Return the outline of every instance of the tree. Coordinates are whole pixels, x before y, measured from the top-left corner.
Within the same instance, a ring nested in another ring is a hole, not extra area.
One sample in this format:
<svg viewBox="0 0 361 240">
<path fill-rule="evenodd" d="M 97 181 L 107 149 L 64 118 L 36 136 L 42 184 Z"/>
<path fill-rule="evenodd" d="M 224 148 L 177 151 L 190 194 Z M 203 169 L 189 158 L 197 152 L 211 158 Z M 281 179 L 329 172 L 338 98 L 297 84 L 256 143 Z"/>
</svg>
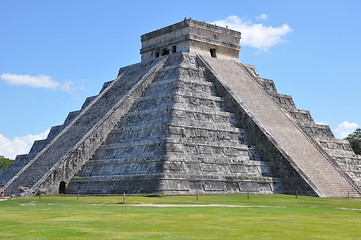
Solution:
<svg viewBox="0 0 361 240">
<path fill-rule="evenodd" d="M 13 162 L 14 161 L 8 158 L 4 158 L 6 157 L 0 155 L 0 169 L 3 169 L 11 167 L 11 166 Z"/>
<path fill-rule="evenodd" d="M 354 132 L 344 139 L 348 140 L 352 148 L 356 154 L 361 155 L 361 128 L 359 128 L 354 131 L 356 132 Z"/>
</svg>

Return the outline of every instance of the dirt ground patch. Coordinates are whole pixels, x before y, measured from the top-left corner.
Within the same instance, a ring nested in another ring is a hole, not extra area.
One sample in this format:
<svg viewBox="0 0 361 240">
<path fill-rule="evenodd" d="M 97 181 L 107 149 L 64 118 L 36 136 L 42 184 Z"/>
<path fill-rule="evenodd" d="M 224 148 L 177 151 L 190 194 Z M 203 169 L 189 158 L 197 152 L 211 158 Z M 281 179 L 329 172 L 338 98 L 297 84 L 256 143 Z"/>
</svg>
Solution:
<svg viewBox="0 0 361 240">
<path fill-rule="evenodd" d="M 37 205 L 36 202 L 28 202 L 30 203 L 26 203 L 18 204 L 21 206 L 33 206 Z"/>
<path fill-rule="evenodd" d="M 361 211 L 361 209 L 347 208 L 338 208 L 336 209 L 346 210 L 359 211 Z"/>
</svg>

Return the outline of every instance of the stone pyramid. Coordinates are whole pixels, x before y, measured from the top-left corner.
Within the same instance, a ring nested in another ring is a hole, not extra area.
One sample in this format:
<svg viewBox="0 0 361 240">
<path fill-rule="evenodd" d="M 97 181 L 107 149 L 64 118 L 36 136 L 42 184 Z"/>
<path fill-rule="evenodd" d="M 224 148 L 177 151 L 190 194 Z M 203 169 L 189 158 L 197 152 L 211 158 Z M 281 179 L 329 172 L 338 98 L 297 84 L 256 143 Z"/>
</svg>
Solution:
<svg viewBox="0 0 361 240">
<path fill-rule="evenodd" d="M 200 193 L 263 193 L 300 194 L 324 197 L 361 197 L 361 157 L 354 154 L 347 141 L 335 139 L 329 127 L 315 123 L 308 111 L 297 109 L 291 97 L 277 92 L 273 81 L 259 77 L 254 67 L 239 62 L 241 32 L 185 18 L 182 22 L 142 35 L 141 63 L 121 68 L 116 79 L 105 83 L 98 95 L 87 98 L 80 111 L 70 112 L 63 125 L 53 127 L 46 139 L 35 142 L 29 154 L 17 156 L 12 168 L 0 172 L 0 180 L 6 184 L 6 194 L 19 194 L 20 189 L 30 195 L 40 192 L 52 194 L 62 193 L 105 194 L 138 193 L 189 194 Z"/>
</svg>

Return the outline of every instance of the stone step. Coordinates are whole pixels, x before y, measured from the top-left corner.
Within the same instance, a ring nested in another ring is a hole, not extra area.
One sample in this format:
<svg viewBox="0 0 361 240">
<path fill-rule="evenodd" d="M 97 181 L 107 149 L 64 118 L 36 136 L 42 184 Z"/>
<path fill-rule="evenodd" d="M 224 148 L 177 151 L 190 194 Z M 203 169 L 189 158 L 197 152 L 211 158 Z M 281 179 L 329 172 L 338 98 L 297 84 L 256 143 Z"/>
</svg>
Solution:
<svg viewBox="0 0 361 240">
<path fill-rule="evenodd" d="M 260 159 L 251 159 L 249 154 L 239 154 L 235 156 L 229 157 L 224 155 L 223 152 L 218 151 L 211 155 L 204 153 L 200 152 L 196 155 L 192 154 L 185 154 L 173 152 L 168 152 L 165 157 L 163 153 L 149 152 L 138 153 L 136 156 L 131 153 L 125 153 L 118 156 L 105 155 L 97 154 L 89 161 L 85 164 L 102 164 L 102 161 L 106 161 L 115 162 L 123 162 L 128 163 L 142 161 L 151 161 L 155 160 L 164 159 L 164 161 L 174 162 L 178 162 L 180 161 L 188 163 L 198 163 L 198 162 L 222 164 L 226 163 L 238 165 L 253 165 L 262 167 L 266 167 L 269 162 L 265 162 Z"/>
<path fill-rule="evenodd" d="M 178 175 L 174 174 L 153 174 L 149 175 L 128 175 L 108 176 L 86 177 L 73 179 L 69 186 L 69 192 L 76 193 L 77 189 L 81 190 L 86 189 L 88 194 L 91 189 L 95 195 L 103 192 L 105 185 L 113 193 L 123 193 L 121 192 L 132 193 L 146 192 L 154 188 L 149 187 L 149 184 L 160 184 L 160 191 L 164 191 L 176 193 L 188 193 L 227 192 L 244 192 L 267 193 L 272 193 L 274 185 L 275 185 L 280 181 L 275 178 L 240 176 L 236 175 L 232 176 L 227 176 L 227 178 L 232 180 L 225 179 L 224 176 L 204 175 L 204 179 L 200 179 L 198 175 L 192 175 L 185 177 L 183 173 Z M 130 191 L 130 189 L 138 189 L 142 191 Z"/>
<path fill-rule="evenodd" d="M 176 178 L 180 180 L 188 180 L 193 178 L 193 181 L 207 181 L 212 180 L 222 181 L 224 182 L 228 180 L 224 178 L 228 178 L 233 181 L 243 181 L 247 180 L 250 181 L 255 180 L 253 181 L 269 182 L 278 181 L 278 178 L 268 177 L 253 176 L 236 174 L 224 176 L 220 174 L 214 175 L 215 174 L 204 172 L 206 173 L 202 173 L 204 179 L 200 180 L 200 179 L 198 174 L 191 174 L 190 176 L 186 176 L 182 173 L 176 174 L 154 173 L 145 175 L 141 173 L 139 174 L 126 174 L 108 175 L 88 176 L 80 177 L 82 176 L 77 176 L 72 179 L 73 182 L 87 182 L 98 181 L 102 182 L 107 180 L 116 182 L 118 180 L 128 180 L 135 177 L 142 178 L 148 178 L 150 179 L 160 177 L 163 179 L 169 179 Z"/>
<path fill-rule="evenodd" d="M 183 135 L 185 136 L 179 135 L 171 135 L 168 137 L 168 141 L 176 142 L 178 144 L 188 145 L 192 145 L 195 143 L 199 143 L 201 147 L 202 146 L 205 145 L 214 147 L 218 144 L 220 146 L 224 147 L 228 147 L 232 146 L 232 148 L 242 146 L 242 149 L 245 148 L 249 149 L 247 145 L 240 142 L 237 135 L 233 136 L 228 133 L 220 132 L 210 132 L 202 130 L 196 130 L 191 132 L 185 131 L 184 131 Z"/>
<path fill-rule="evenodd" d="M 193 105 L 199 98 L 201 102 L 207 101 L 206 105 L 207 104 L 215 105 L 214 101 L 219 101 L 222 99 L 212 96 L 212 93 L 210 89 L 213 86 L 210 82 L 194 80 L 194 79 L 190 81 L 177 79 L 167 79 L 163 81 L 154 81 L 147 91 L 145 96 L 139 99 L 140 111 L 145 109 L 144 105 L 148 106 L 151 105 L 151 106 L 158 105 L 165 101 L 169 100 L 169 95 L 170 97 L 169 91 L 173 91 L 177 86 L 174 84 L 177 83 L 179 88 L 175 94 L 179 98 L 192 98 L 188 102 L 192 101 Z M 182 89 L 191 86 L 193 86 L 193 88 L 198 88 L 198 90 L 200 85 L 202 91 L 197 91 L 202 94 L 193 94 L 192 91 L 188 91 L 189 89 Z M 159 88 L 161 88 L 163 93 L 159 94 Z"/>
<path fill-rule="evenodd" d="M 81 110 L 85 109 L 94 99 L 95 101 L 95 99 L 98 95 L 95 96 L 87 97 L 81 108 Z M 110 84 L 112 81 L 108 83 L 105 83 L 104 82 L 104 86 L 108 86 L 108 84 Z"/>
<path fill-rule="evenodd" d="M 120 163 L 106 164 L 108 163 L 98 164 L 89 164 L 84 166 L 84 168 L 76 175 L 81 177 L 92 176 L 106 176 L 115 175 L 138 174 L 147 174 L 158 173 L 163 172 L 163 161 L 143 161 L 145 162 Z"/>
<path fill-rule="evenodd" d="M 167 113 L 163 113 L 151 115 L 145 115 L 141 114 L 137 116 L 127 117 L 123 120 L 124 124 L 120 128 L 117 126 L 114 130 L 114 132 L 116 132 L 118 128 L 120 132 L 128 130 L 126 129 L 132 129 L 136 130 L 143 127 L 144 128 L 150 128 L 154 126 L 156 126 L 167 123 L 170 121 L 170 114 L 169 112 Z"/>
<path fill-rule="evenodd" d="M 149 87 L 150 91 L 153 91 L 159 88 L 169 88 L 170 86 L 179 88 L 180 89 L 184 89 L 191 90 L 191 92 L 211 92 L 211 88 L 214 87 L 212 83 L 207 81 L 205 78 L 195 79 L 192 78 L 188 79 L 181 79 L 177 76 L 169 74 L 166 78 L 162 79 L 158 79 L 157 81 L 152 82 L 152 83 Z"/>
<path fill-rule="evenodd" d="M 244 152 L 253 151 L 255 150 L 247 145 L 241 144 L 241 143 L 225 141 L 220 141 L 215 142 L 207 138 L 203 139 L 197 139 L 197 142 L 191 141 L 185 138 L 178 138 L 163 136 L 154 136 L 152 137 L 135 139 L 131 139 L 127 141 L 117 142 L 109 142 L 111 143 L 101 145 L 97 150 L 108 150 L 127 151 L 123 149 L 138 148 L 137 152 L 142 150 L 146 152 L 147 146 L 152 146 L 161 144 L 165 144 L 171 149 L 167 149 L 173 152 L 179 150 L 177 147 L 196 147 L 199 152 L 201 148 L 210 148 L 214 151 L 218 151 L 220 149 L 226 149 L 223 151 L 227 151 L 227 155 L 230 154 L 234 155 L 238 152 Z M 148 149 L 151 151 L 153 149 Z"/>
<path fill-rule="evenodd" d="M 351 146 L 347 140 L 329 139 L 317 139 L 317 140 L 320 145 L 328 154 L 334 158 L 337 163 L 338 163 L 339 159 L 344 159 L 348 158 L 351 159 L 355 157 L 356 157 L 356 155 L 353 151 L 351 147 Z M 356 162 L 352 163 L 356 165 Z M 350 161 L 347 162 L 351 163 Z"/>
<path fill-rule="evenodd" d="M 270 171 L 264 164 L 256 165 L 258 164 L 230 164 L 226 162 L 220 163 L 206 162 L 208 163 L 200 162 L 185 162 L 181 161 L 177 162 L 173 161 L 171 162 L 159 160 L 149 161 L 119 162 L 115 162 L 114 160 L 105 160 L 101 161 L 92 161 L 83 168 L 77 175 L 82 177 L 91 176 L 119 175 L 132 174 L 147 174 L 161 172 L 167 174 L 175 173 L 194 174 L 199 174 L 200 170 L 203 173 L 209 173 L 213 172 L 215 174 L 221 173 L 228 176 L 229 175 L 235 174 L 243 176 L 256 176 L 260 177 L 269 175 Z"/>
<path fill-rule="evenodd" d="M 216 111 L 203 111 L 199 109 L 194 110 L 174 108 L 175 109 L 170 109 L 170 104 L 157 109 L 156 108 L 139 111 L 137 109 L 133 109 L 133 111 L 128 113 L 122 121 L 120 125 L 122 126 L 121 131 L 126 131 L 126 129 L 133 129 L 145 127 L 150 126 L 154 126 L 162 124 L 167 123 L 172 119 L 172 125 L 184 126 L 187 127 L 192 125 L 196 127 L 201 128 L 219 130 L 232 132 L 241 131 L 239 128 L 234 127 L 234 116 L 228 112 Z"/>
<path fill-rule="evenodd" d="M 221 119 L 216 119 L 214 117 L 210 119 L 207 119 L 207 115 L 201 115 L 196 114 L 192 116 L 194 118 L 187 118 L 188 114 L 184 114 L 184 116 L 182 112 L 182 115 L 175 114 L 178 116 L 171 119 L 171 123 L 169 123 L 173 126 L 184 127 L 190 127 L 202 129 L 211 129 L 223 131 L 235 132 L 239 131 L 240 134 L 242 130 L 236 127 L 235 126 L 232 122 L 226 121 L 221 121 L 225 119 L 219 118 Z M 178 117 L 181 116 L 183 117 Z M 216 120 L 215 122 L 214 119 Z"/>
<path fill-rule="evenodd" d="M 81 111 L 79 110 L 75 111 L 73 111 L 69 113 L 63 124 L 65 126 L 69 125 L 71 121 L 72 121 L 78 116 Z"/>
<path fill-rule="evenodd" d="M 356 166 L 361 168 L 361 157 L 358 156 L 360 155 L 355 155 L 351 157 L 345 157 L 335 158 L 335 161 L 339 164 L 343 164 L 352 166 Z"/>
<path fill-rule="evenodd" d="M 136 157 L 130 155 L 128 156 L 122 156 L 118 158 L 106 159 L 93 159 L 86 162 L 84 166 L 109 165 L 129 164 L 134 163 L 156 162 L 160 161 L 169 164 L 173 162 L 177 163 L 194 164 L 203 163 L 212 164 L 227 165 L 236 166 L 240 165 L 245 166 L 251 166 L 255 167 L 268 168 L 268 163 L 262 161 L 256 160 L 232 158 L 232 159 L 219 155 L 212 155 L 206 158 L 195 158 L 192 156 L 186 155 L 182 156 L 169 154 L 167 156 L 161 155 L 155 155 L 143 154 Z"/>
<path fill-rule="evenodd" d="M 174 100 L 174 102 L 178 103 L 182 103 L 187 105 L 191 104 L 192 105 L 202 105 L 209 106 L 209 105 L 213 108 L 221 102 L 222 102 L 222 98 L 210 95 L 211 94 L 195 94 L 187 92 L 183 93 L 176 91 L 178 92 L 174 92 L 171 97 L 167 92 L 161 94 L 155 95 L 148 95 L 140 98 L 140 99 L 136 102 L 140 104 L 144 102 L 149 102 L 151 103 L 155 101 L 159 101 L 156 103 L 159 104 L 158 102 L 161 101 L 165 101 L 170 99 Z"/>
<path fill-rule="evenodd" d="M 50 141 L 51 140 L 45 139 L 41 140 L 38 140 L 34 141 L 34 142 L 29 152 L 30 153 L 36 154 L 37 153 L 41 151 Z"/>
<path fill-rule="evenodd" d="M 239 144 L 234 146 L 219 144 L 211 142 L 203 143 L 189 143 L 167 142 L 166 147 L 166 151 L 169 153 L 186 154 L 195 155 L 199 157 L 210 155 L 218 155 L 225 156 L 230 158 L 239 157 L 246 159 L 261 160 L 258 154 L 252 149 L 248 148 L 248 146 Z"/>
<path fill-rule="evenodd" d="M 347 140 L 333 139 L 323 140 L 323 139 L 318 141 L 323 148 L 326 149 L 334 149 L 338 150 L 351 151 L 353 152 L 352 148 L 350 144 Z M 355 156 L 355 155 L 356 154 L 352 155 Z M 350 157 L 352 157 L 351 155 Z"/>
<path fill-rule="evenodd" d="M 194 94 L 194 95 L 188 93 L 184 94 L 178 92 L 174 94 L 174 99 L 175 103 L 181 103 L 185 105 L 186 106 L 192 106 L 201 107 L 205 106 L 211 108 L 221 108 L 221 104 L 223 101 L 220 97 L 212 96 L 211 95 L 207 96 Z"/>
<path fill-rule="evenodd" d="M 198 126 L 182 126 L 171 124 L 168 126 L 161 124 L 162 122 L 151 121 L 154 123 L 147 122 L 147 124 L 139 126 L 140 125 L 125 126 L 121 128 L 113 129 L 107 140 L 105 144 L 111 143 L 132 141 L 145 139 L 150 138 L 152 139 L 170 135 L 174 138 L 181 139 L 186 142 L 189 141 L 193 141 L 196 137 L 200 142 L 203 139 L 214 139 L 214 141 L 218 141 L 223 142 L 227 141 L 231 144 L 238 143 L 247 144 L 246 138 L 243 134 L 243 130 L 237 128 L 221 126 L 205 126 L 199 123 Z"/>
<path fill-rule="evenodd" d="M 168 131 L 167 127 L 162 124 L 159 124 L 159 120 L 158 123 L 154 122 L 154 125 L 150 124 L 144 125 L 142 126 L 136 125 L 125 127 L 113 129 L 111 133 L 109 135 L 107 140 L 105 144 L 113 142 L 116 142 L 131 141 L 139 139 L 144 139 L 149 137 L 152 138 L 156 137 L 165 136 L 168 132 Z"/>
<path fill-rule="evenodd" d="M 181 103 L 186 106 L 190 105 L 195 106 L 198 108 L 204 106 L 210 108 L 221 108 L 222 99 L 219 97 L 208 95 L 199 95 L 195 94 L 193 95 L 189 93 L 184 94 L 177 92 L 171 95 L 167 92 L 159 94 L 147 95 L 138 99 L 136 105 L 136 109 L 140 109 L 143 110 L 149 108 L 158 108 L 158 106 L 163 104 L 166 102 L 170 102 Z"/>
<path fill-rule="evenodd" d="M 273 80 L 263 78 L 259 78 L 259 76 L 257 79 L 258 81 L 266 92 L 270 94 L 277 94 L 277 90 Z"/>
<path fill-rule="evenodd" d="M 138 175 L 120 175 L 89 177 L 76 177 L 72 179 L 69 183 L 67 187 L 67 193 L 94 194 L 105 194 L 140 193 L 154 193 L 154 190 L 160 183 L 161 174 L 140 174 Z"/>
<path fill-rule="evenodd" d="M 295 105 L 294 100 L 293 102 L 292 96 L 287 95 L 278 93 L 275 84 L 273 80 L 262 78 L 257 75 L 255 76 L 254 74 L 254 78 L 259 85 L 268 93 L 279 106 L 288 110 L 292 111 L 296 111 L 298 110 Z M 247 67 L 248 69 L 247 64 L 243 65 Z"/>
<path fill-rule="evenodd" d="M 310 122 L 300 122 L 299 125 L 302 129 L 304 131 L 311 136 L 316 139 L 335 139 L 333 134 L 329 126 Z"/>
<path fill-rule="evenodd" d="M 355 165 L 343 164 L 345 165 L 338 163 L 340 167 L 341 167 L 343 171 L 350 172 L 360 172 L 361 170 L 361 166 L 359 165 Z"/>
<path fill-rule="evenodd" d="M 290 109 L 294 110 L 297 109 L 293 100 L 291 96 L 283 94 L 280 94 L 276 93 L 278 94 L 273 94 L 271 95 L 274 102 L 280 106 L 281 107 L 285 109 Z"/>
<path fill-rule="evenodd" d="M 57 134 L 58 134 L 63 130 L 64 126 L 62 125 L 59 125 L 51 127 L 50 131 L 47 137 L 47 139 L 51 140 L 50 141 L 54 138 L 55 138 Z"/>
<path fill-rule="evenodd" d="M 153 96 L 151 97 L 153 98 L 145 99 L 145 97 L 142 97 L 143 99 L 139 101 L 137 101 L 131 110 L 136 112 L 154 109 L 162 108 L 166 108 L 172 106 L 173 100 L 171 95 L 169 93 L 168 95 L 163 97 L 157 98 Z"/>
<path fill-rule="evenodd" d="M 199 141 L 205 141 L 203 140 L 218 142 L 224 142 L 228 141 L 230 145 L 231 144 L 241 144 L 248 145 L 248 142 L 243 130 L 235 128 L 229 127 L 225 127 L 214 125 L 216 126 L 205 126 L 200 123 L 189 126 L 187 125 L 183 126 L 175 125 L 173 122 L 169 127 L 169 133 L 171 137 L 177 139 L 182 139 L 179 141 L 192 141 L 190 142 Z"/>
<path fill-rule="evenodd" d="M 234 114 L 231 113 L 227 111 L 223 111 L 219 109 L 213 109 L 205 108 L 201 109 L 197 108 L 186 108 L 184 105 L 180 104 L 175 104 L 172 109 L 172 116 L 176 117 L 187 118 L 195 120 L 206 120 L 211 119 L 215 122 L 225 122 L 230 121 L 231 118 L 234 118 Z"/>
<path fill-rule="evenodd" d="M 298 122 L 305 123 L 314 123 L 313 119 L 309 111 L 305 110 L 295 109 L 288 109 L 288 111 L 293 118 Z"/>
<path fill-rule="evenodd" d="M 130 110 L 126 115 L 125 117 L 136 117 L 142 115 L 153 115 L 151 116 L 157 115 L 155 117 L 159 116 L 156 114 L 161 114 L 161 115 L 166 113 L 169 112 L 173 104 L 171 101 L 169 104 L 163 105 L 160 107 L 156 108 L 152 108 L 141 110 L 137 110 L 135 107 Z"/>
<path fill-rule="evenodd" d="M 175 78 L 171 78 L 169 79 L 168 79 L 160 81 L 155 81 L 150 84 L 143 96 L 143 97 L 154 96 L 158 95 L 161 92 L 163 95 L 166 94 L 170 95 L 178 88 L 177 83 L 177 79 Z"/>
<path fill-rule="evenodd" d="M 108 81 L 104 83 L 99 93 L 99 94 L 103 92 L 109 85 L 111 85 L 114 80 L 110 80 L 112 81 Z"/>
<path fill-rule="evenodd" d="M 177 71 L 179 75 L 180 80 L 181 79 L 203 79 L 204 77 L 204 73 L 205 69 L 201 67 L 198 67 L 194 65 L 188 65 L 186 66 L 178 65 L 176 72 Z"/>
<path fill-rule="evenodd" d="M 175 102 L 173 106 L 174 109 L 190 111 L 191 112 L 205 112 L 217 114 L 219 115 L 220 112 L 227 112 L 227 111 L 223 109 L 219 103 L 217 103 L 213 105 L 207 105 L 209 106 L 203 105 L 196 105 L 196 101 L 195 104 L 189 104 L 179 103 Z"/>
</svg>

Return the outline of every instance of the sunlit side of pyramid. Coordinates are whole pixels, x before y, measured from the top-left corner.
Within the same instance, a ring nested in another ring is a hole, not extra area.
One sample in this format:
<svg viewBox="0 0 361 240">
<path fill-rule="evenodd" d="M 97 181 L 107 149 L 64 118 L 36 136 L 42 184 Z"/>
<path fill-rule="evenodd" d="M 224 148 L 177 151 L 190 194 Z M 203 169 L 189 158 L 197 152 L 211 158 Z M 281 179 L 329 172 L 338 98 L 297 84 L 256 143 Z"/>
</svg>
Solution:
<svg viewBox="0 0 361 240">
<path fill-rule="evenodd" d="M 328 126 L 316 124 L 308 111 L 297 109 L 290 96 L 277 93 L 273 80 L 261 78 L 253 67 L 239 62 L 239 56 L 241 32 L 189 19 L 143 35 L 140 63 L 121 68 L 116 79 L 105 83 L 99 94 L 87 99 L 81 109 L 69 114 L 63 125 L 52 128 L 47 139 L 35 142 L 29 154 L 18 156 L 12 168 L 0 172 L 0 180 L 6 184 L 6 194 L 19 194 L 19 186 L 29 194 L 41 192 L 52 193 L 115 194 L 124 193 L 158 193 L 171 194 L 204 193 L 266 193 L 301 194 L 325 197 L 360 197 L 361 175 L 361 157 L 354 154 L 347 141 L 335 139 Z"/>
</svg>

